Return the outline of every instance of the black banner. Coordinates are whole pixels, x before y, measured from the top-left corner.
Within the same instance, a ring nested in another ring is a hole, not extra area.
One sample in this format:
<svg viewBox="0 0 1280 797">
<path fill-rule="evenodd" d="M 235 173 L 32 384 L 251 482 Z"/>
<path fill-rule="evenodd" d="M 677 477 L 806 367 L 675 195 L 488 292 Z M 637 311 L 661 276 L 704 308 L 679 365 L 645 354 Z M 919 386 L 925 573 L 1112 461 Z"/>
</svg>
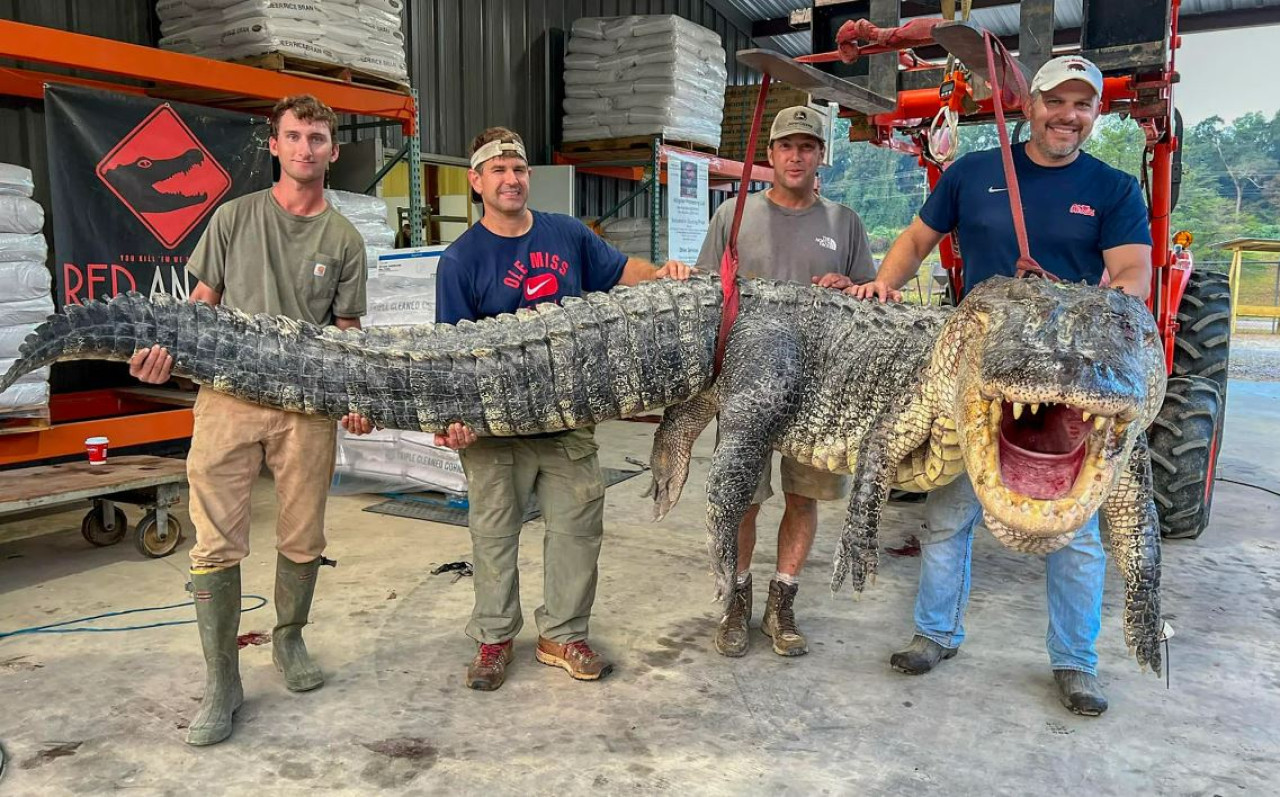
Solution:
<svg viewBox="0 0 1280 797">
<path fill-rule="evenodd" d="M 269 125 L 265 118 L 181 103 L 66 86 L 47 86 L 44 94 L 52 203 L 58 307 L 135 290 L 147 295 L 166 293 L 185 299 L 194 285 L 184 266 L 214 210 L 224 201 L 271 186 L 272 166 L 267 144 Z"/>
</svg>

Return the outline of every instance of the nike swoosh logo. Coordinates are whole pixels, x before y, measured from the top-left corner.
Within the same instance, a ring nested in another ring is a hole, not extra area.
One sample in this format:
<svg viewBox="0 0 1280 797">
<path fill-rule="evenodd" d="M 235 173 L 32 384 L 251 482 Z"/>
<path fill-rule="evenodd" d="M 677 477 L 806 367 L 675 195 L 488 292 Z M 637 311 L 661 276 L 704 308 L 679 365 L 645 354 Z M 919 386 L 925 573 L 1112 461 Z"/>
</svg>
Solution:
<svg viewBox="0 0 1280 797">
<path fill-rule="evenodd" d="M 1007 191 L 1007 188 L 988 187 L 988 193 L 994 193 Z"/>
<path fill-rule="evenodd" d="M 544 277 L 531 279 L 525 283 L 525 295 L 527 299 L 537 298 L 543 291 L 547 287 L 551 284 L 555 277 L 548 275 Z"/>
</svg>

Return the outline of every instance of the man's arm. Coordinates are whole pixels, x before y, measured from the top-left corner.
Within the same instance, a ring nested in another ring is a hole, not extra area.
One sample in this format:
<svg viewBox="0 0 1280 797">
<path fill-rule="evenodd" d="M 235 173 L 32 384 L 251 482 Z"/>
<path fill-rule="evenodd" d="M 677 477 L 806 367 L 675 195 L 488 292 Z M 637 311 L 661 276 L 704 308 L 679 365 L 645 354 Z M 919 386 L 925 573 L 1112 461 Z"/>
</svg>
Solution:
<svg viewBox="0 0 1280 797">
<path fill-rule="evenodd" d="M 1103 250 L 1104 263 L 1110 286 L 1116 288 L 1145 301 L 1149 296 L 1152 277 L 1151 246 L 1144 244 L 1126 244 Z"/>
<path fill-rule="evenodd" d="M 349 413 L 340 419 L 340 426 L 350 434 L 362 435 L 371 433 L 375 427 L 372 421 L 358 413 Z M 361 318 L 334 316 L 334 326 L 341 330 L 354 329 L 361 329 Z"/>
<path fill-rule="evenodd" d="M 632 257 L 627 260 L 618 284 L 626 286 L 634 286 L 646 281 L 664 278 L 672 278 L 680 280 L 687 280 L 692 271 L 691 267 L 681 261 L 670 260 L 660 268 L 646 260 Z"/>
<path fill-rule="evenodd" d="M 908 228 L 896 239 L 882 263 L 874 281 L 845 289 L 845 293 L 860 299 L 868 299 L 874 296 L 883 302 L 891 298 L 896 301 L 901 299 L 900 288 L 917 273 L 925 257 L 941 242 L 945 234 L 932 229 L 917 216 Z"/>
</svg>

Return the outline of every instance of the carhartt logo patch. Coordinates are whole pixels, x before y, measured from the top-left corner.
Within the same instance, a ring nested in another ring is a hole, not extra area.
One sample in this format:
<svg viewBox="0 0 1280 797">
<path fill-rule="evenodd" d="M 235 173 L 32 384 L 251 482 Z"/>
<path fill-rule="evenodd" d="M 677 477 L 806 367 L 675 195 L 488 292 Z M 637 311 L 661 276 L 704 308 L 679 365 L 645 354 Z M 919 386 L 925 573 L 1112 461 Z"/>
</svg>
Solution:
<svg viewBox="0 0 1280 797">
<path fill-rule="evenodd" d="M 326 266 L 321 263 L 314 263 L 313 273 L 315 277 L 323 277 L 326 272 Z"/>
<path fill-rule="evenodd" d="M 1079 203 L 1075 203 L 1071 205 L 1069 213 L 1074 214 L 1092 217 L 1096 216 L 1095 210 L 1090 205 Z"/>
</svg>

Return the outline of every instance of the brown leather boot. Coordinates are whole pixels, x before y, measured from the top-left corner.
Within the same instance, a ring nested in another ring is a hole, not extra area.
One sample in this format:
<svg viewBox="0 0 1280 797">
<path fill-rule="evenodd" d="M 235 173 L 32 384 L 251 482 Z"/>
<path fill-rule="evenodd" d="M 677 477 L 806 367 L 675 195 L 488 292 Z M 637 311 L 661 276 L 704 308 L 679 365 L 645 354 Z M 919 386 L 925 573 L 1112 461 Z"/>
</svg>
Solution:
<svg viewBox="0 0 1280 797">
<path fill-rule="evenodd" d="M 743 585 L 736 584 L 725 614 L 722 618 L 715 634 L 714 643 L 717 651 L 722 655 L 730 657 L 742 657 L 748 649 L 750 638 L 748 626 L 752 612 L 752 585 L 749 573 Z"/>
<path fill-rule="evenodd" d="M 543 664 L 560 667 L 567 671 L 575 680 L 598 680 L 609 674 L 614 666 L 590 647 L 586 640 L 583 640 L 561 644 L 540 636 L 535 653 L 536 659 Z"/>
<path fill-rule="evenodd" d="M 513 639 L 497 644 L 480 644 L 477 654 L 467 669 L 466 684 L 468 688 L 484 691 L 494 691 L 501 687 L 505 680 L 506 665 L 513 661 Z"/>
<path fill-rule="evenodd" d="M 783 656 L 799 656 L 808 653 L 806 637 L 797 629 L 793 608 L 793 602 L 798 590 L 798 585 L 771 580 L 769 586 L 769 595 L 760 630 L 773 640 L 773 652 Z"/>
</svg>

